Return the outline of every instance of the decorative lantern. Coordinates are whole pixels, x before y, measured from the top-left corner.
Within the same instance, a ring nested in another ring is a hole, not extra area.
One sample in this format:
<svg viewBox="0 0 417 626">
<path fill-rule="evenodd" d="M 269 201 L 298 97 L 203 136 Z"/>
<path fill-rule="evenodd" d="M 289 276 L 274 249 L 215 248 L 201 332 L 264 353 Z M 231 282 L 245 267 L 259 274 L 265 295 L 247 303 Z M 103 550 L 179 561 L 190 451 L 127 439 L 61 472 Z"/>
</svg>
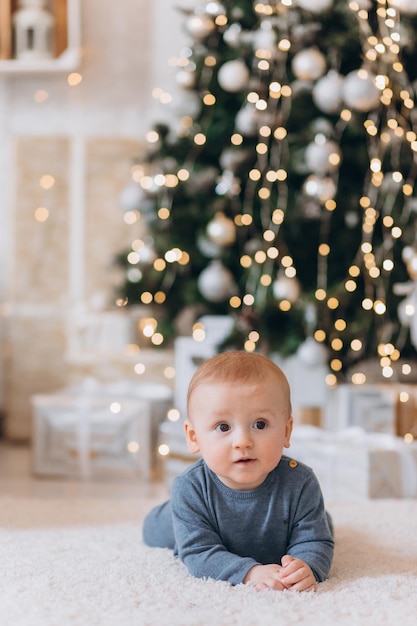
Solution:
<svg viewBox="0 0 417 626">
<path fill-rule="evenodd" d="M 19 0 L 19 9 L 14 13 L 13 20 L 15 43 L 15 55 L 16 59 L 25 60 L 39 60 L 51 58 L 53 55 L 53 33 L 54 19 L 52 13 L 45 8 L 46 0 Z"/>
</svg>

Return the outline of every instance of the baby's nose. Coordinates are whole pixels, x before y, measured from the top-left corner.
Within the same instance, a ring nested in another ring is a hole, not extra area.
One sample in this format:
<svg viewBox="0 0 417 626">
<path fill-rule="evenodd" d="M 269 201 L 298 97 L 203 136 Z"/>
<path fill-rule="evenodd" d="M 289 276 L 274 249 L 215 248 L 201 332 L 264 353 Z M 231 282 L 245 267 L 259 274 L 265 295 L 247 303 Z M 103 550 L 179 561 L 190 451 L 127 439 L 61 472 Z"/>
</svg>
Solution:
<svg viewBox="0 0 417 626">
<path fill-rule="evenodd" d="M 236 431 L 235 436 L 234 443 L 235 447 L 239 448 L 246 447 L 250 447 L 253 445 L 253 441 L 250 432 L 246 429 L 240 429 Z"/>
</svg>

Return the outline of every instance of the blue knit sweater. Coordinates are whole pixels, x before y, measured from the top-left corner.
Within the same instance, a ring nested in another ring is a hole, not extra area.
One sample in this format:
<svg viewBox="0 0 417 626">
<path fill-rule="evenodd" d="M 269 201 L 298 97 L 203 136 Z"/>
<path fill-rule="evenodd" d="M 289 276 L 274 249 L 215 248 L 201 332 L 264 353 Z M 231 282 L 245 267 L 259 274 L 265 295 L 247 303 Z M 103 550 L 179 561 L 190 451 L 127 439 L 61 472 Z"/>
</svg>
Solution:
<svg viewBox="0 0 417 626">
<path fill-rule="evenodd" d="M 149 545 L 173 548 L 175 553 L 185 564 L 192 575 L 202 578 L 211 578 L 228 581 L 232 584 L 242 583 L 249 569 L 258 564 L 280 563 L 283 555 L 289 554 L 306 562 L 311 568 L 317 580 L 322 581 L 328 576 L 333 556 L 334 542 L 320 487 L 312 470 L 304 464 L 291 462 L 289 457 L 283 456 L 279 464 L 268 476 L 262 485 L 251 491 L 233 490 L 223 484 L 201 459 L 173 481 L 171 501 L 151 511 L 144 523 L 144 541 Z"/>
</svg>

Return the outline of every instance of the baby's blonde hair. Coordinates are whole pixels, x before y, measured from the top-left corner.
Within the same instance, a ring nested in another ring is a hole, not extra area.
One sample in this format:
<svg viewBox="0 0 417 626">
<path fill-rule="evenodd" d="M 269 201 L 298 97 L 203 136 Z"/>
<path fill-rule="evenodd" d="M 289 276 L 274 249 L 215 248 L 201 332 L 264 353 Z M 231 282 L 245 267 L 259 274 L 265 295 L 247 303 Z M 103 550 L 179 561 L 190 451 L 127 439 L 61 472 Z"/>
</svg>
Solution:
<svg viewBox="0 0 417 626">
<path fill-rule="evenodd" d="M 290 388 L 286 377 L 282 370 L 270 359 L 258 353 L 250 353 L 243 351 L 229 351 L 218 354 L 205 361 L 194 374 L 189 384 L 187 396 L 187 408 L 192 394 L 198 386 L 204 383 L 216 383 L 220 382 L 225 383 L 261 383 L 268 377 L 275 377 L 277 384 L 281 386 L 283 393 L 283 408 L 289 417 L 291 413 Z"/>
</svg>

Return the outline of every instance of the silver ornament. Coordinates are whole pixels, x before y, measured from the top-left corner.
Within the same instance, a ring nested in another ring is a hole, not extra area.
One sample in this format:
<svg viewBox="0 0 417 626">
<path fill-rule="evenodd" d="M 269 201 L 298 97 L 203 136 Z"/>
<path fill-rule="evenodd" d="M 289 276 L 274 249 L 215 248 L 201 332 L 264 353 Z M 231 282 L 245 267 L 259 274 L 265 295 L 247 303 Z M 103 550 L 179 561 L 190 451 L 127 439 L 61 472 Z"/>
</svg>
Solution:
<svg viewBox="0 0 417 626">
<path fill-rule="evenodd" d="M 218 72 L 217 80 L 221 88 L 225 91 L 233 93 L 244 90 L 248 83 L 250 76 L 250 72 L 243 60 L 239 59 L 228 61 L 221 66 Z"/>
<path fill-rule="evenodd" d="M 246 104 L 237 114 L 235 120 L 235 129 L 244 135 L 249 137 L 253 137 L 257 135 L 258 131 L 258 113 L 255 107 L 250 104 Z"/>
<path fill-rule="evenodd" d="M 222 302 L 231 296 L 235 287 L 233 274 L 225 267 L 220 260 L 214 260 L 201 272 L 198 278 L 198 287 L 201 293 L 208 301 L 215 302 Z"/>
<path fill-rule="evenodd" d="M 343 88 L 343 97 L 344 101 L 349 107 L 362 112 L 367 112 L 376 108 L 380 102 L 380 92 L 375 83 L 375 76 L 363 69 L 350 72 L 345 78 Z"/>
<path fill-rule="evenodd" d="M 338 144 L 336 142 L 326 140 L 321 134 L 316 140 L 307 145 L 305 152 L 305 161 L 309 170 L 322 175 L 334 172 L 339 168 L 341 160 L 341 151 Z"/>
<path fill-rule="evenodd" d="M 294 75 L 301 80 L 316 80 L 322 76 L 326 70 L 327 64 L 326 58 L 318 48 L 314 47 L 310 47 L 299 52 L 293 57 L 291 65 Z"/>
<path fill-rule="evenodd" d="M 197 41 L 202 41 L 208 37 L 215 29 L 215 24 L 212 18 L 208 15 L 203 13 L 198 15 L 196 14 L 189 16 L 185 23 L 185 28 L 188 33 Z"/>
<path fill-rule="evenodd" d="M 320 110 L 326 113 L 339 113 L 343 104 L 343 90 L 344 78 L 334 70 L 331 70 L 324 76 L 317 81 L 313 87 L 312 92 L 313 101 Z"/>
</svg>

